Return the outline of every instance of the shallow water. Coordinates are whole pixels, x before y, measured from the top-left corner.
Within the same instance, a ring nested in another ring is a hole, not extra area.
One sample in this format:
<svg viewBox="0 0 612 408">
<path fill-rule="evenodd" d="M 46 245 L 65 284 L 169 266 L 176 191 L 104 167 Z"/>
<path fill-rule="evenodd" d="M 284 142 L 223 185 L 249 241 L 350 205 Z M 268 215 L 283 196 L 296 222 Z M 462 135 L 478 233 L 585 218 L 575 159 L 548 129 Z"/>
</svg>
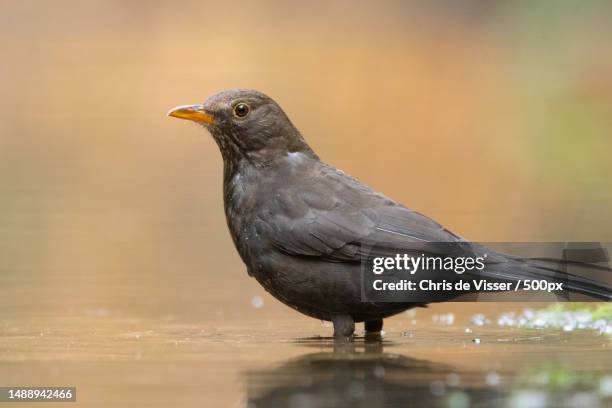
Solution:
<svg viewBox="0 0 612 408">
<path fill-rule="evenodd" d="M 469 320 L 475 311 L 482 312 L 483 306 L 454 303 L 405 313 L 387 320 L 383 338 L 364 338 L 361 334 L 352 342 L 335 342 L 328 336 L 332 328 L 315 320 L 301 317 L 276 305 L 242 316 L 209 316 L 201 320 L 174 315 L 153 317 L 117 316 L 117 312 L 102 309 L 81 311 L 70 316 L 41 316 L 2 317 L 0 325 L 0 376 L 3 385 L 77 386 L 77 402 L 66 406 L 277 406 L 281 407 L 340 406 L 382 406 L 419 404 L 460 407 L 468 405 L 506 406 L 528 390 L 514 387 L 516 375 L 531 368 L 554 363 L 575 372 L 588 372 L 600 375 L 611 374 L 610 337 L 592 331 L 526 330 L 499 327 L 495 324 L 476 325 Z M 486 304 L 488 316 L 521 308 L 519 304 Z M 453 312 L 453 322 L 440 321 L 439 314 Z M 602 406 L 607 402 L 589 390 L 585 398 L 591 395 Z"/>
</svg>

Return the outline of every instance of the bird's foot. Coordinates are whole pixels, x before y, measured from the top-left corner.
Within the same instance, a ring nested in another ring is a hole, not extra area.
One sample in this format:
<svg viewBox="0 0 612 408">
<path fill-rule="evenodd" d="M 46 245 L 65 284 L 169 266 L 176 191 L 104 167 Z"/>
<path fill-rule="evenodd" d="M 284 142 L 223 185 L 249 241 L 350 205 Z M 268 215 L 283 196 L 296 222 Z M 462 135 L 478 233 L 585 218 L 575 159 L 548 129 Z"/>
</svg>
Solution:
<svg viewBox="0 0 612 408">
<path fill-rule="evenodd" d="M 364 321 L 365 333 L 365 340 L 369 342 L 378 342 L 382 341 L 382 335 L 383 319 L 378 319 L 380 320 Z"/>
<path fill-rule="evenodd" d="M 336 315 L 332 317 L 332 321 L 334 329 L 334 338 L 338 339 L 345 338 L 349 338 L 353 335 L 355 328 L 355 323 L 353 318 L 349 315 Z"/>
<path fill-rule="evenodd" d="M 379 320 L 375 320 L 365 321 L 364 324 L 365 332 L 366 336 L 375 335 L 380 335 L 383 327 L 383 320 L 381 319 L 377 319 Z"/>
</svg>

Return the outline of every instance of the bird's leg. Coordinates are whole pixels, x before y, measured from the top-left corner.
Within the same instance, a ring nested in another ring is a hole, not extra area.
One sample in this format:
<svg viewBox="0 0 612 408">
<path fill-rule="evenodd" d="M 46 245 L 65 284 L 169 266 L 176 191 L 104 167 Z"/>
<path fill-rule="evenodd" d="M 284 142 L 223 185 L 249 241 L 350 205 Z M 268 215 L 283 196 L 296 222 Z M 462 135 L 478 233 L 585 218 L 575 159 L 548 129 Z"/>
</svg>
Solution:
<svg viewBox="0 0 612 408">
<path fill-rule="evenodd" d="M 378 333 L 380 333 L 383 327 L 383 319 L 377 319 L 379 320 L 375 320 L 365 321 L 364 324 L 366 335 L 370 335 Z"/>
<path fill-rule="evenodd" d="M 332 319 L 334 330 L 334 337 L 349 337 L 353 335 L 355 328 L 355 323 L 353 318 L 349 315 L 333 315 Z"/>
</svg>

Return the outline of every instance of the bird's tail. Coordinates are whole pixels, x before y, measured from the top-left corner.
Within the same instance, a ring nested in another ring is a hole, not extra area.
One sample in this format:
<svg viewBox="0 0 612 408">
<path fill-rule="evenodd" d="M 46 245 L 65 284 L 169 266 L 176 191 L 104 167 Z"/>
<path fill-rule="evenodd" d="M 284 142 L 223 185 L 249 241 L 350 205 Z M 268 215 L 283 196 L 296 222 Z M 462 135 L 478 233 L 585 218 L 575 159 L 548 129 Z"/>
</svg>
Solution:
<svg viewBox="0 0 612 408">
<path fill-rule="evenodd" d="M 608 266 L 604 266 L 591 262 L 585 262 L 584 260 L 568 258 L 559 259 L 543 258 L 523 258 L 506 255 L 498 254 L 503 261 L 492 263 L 479 272 L 479 277 L 499 281 L 515 283 L 527 280 L 532 281 L 536 280 L 551 283 L 561 284 L 564 291 L 579 293 L 600 301 L 612 301 L 612 269 Z"/>
</svg>

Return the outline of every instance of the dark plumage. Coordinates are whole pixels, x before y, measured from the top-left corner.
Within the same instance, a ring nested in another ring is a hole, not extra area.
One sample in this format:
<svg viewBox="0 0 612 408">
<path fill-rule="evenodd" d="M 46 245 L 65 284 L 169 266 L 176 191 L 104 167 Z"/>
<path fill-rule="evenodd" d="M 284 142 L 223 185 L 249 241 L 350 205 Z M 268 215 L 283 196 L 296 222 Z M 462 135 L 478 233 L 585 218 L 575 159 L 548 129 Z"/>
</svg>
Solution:
<svg viewBox="0 0 612 408">
<path fill-rule="evenodd" d="M 382 327 L 382 319 L 417 305 L 413 303 L 369 303 L 361 301 L 361 243 L 376 243 L 392 252 L 399 251 L 414 242 L 459 242 L 467 254 L 483 253 L 484 248 L 469 243 L 432 220 L 393 201 L 319 159 L 279 106 L 269 97 L 254 90 L 228 90 L 211 97 L 204 104 L 174 108 L 169 115 L 202 123 L 210 132 L 221 150 L 224 166 L 224 200 L 227 223 L 235 245 L 250 275 L 254 277 L 277 299 L 306 315 L 333 322 L 335 336 L 350 336 L 354 330 L 354 322 L 365 321 L 367 331 L 379 331 Z M 492 278 L 513 279 L 544 274 L 546 270 L 519 259 L 493 253 L 488 259 Z M 610 300 L 609 288 L 576 283 L 574 289 Z"/>
</svg>

